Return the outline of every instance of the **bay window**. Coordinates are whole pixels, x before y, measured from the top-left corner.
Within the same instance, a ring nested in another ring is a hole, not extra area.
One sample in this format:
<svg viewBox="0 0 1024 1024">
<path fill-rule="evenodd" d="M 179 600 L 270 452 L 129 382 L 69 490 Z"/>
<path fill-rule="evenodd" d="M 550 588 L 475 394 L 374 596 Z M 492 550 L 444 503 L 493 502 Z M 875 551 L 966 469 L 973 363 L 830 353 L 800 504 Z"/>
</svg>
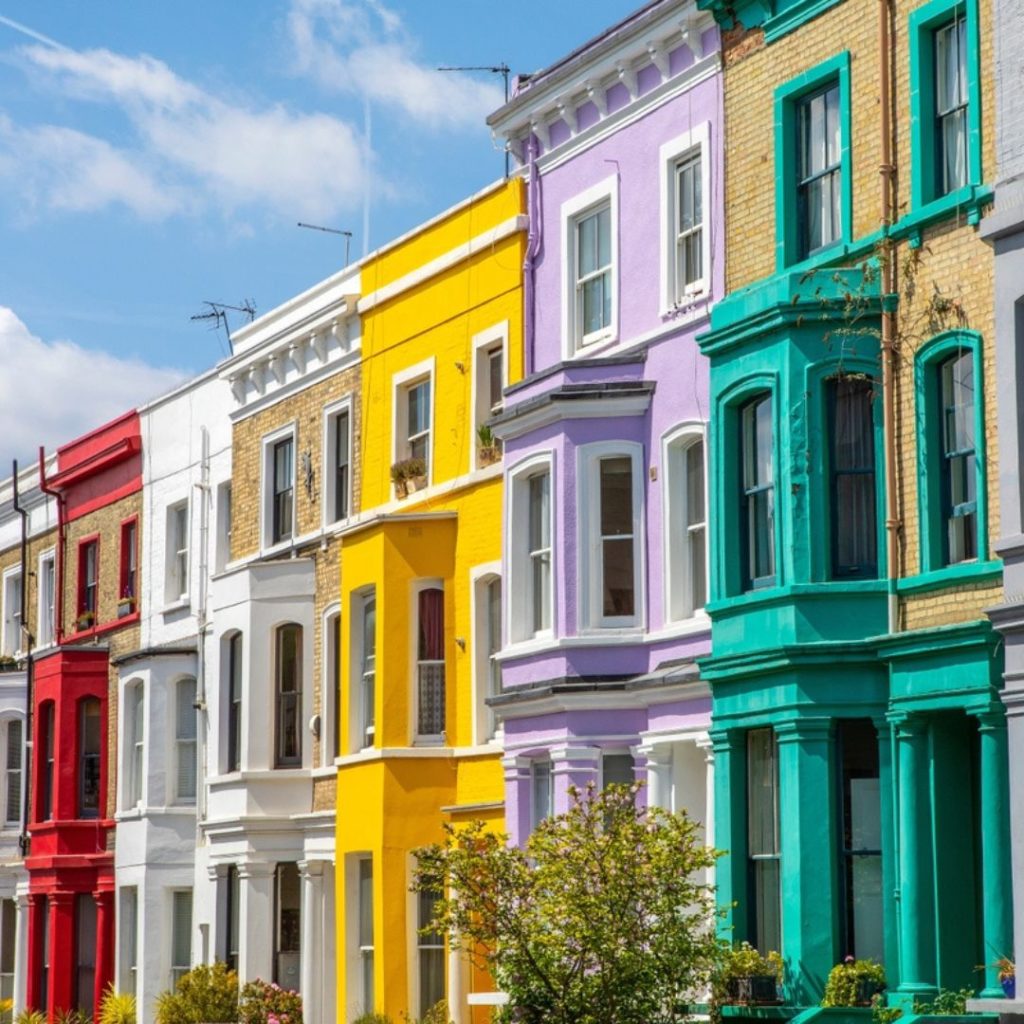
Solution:
<svg viewBox="0 0 1024 1024">
<path fill-rule="evenodd" d="M 761 395 L 747 403 L 740 411 L 743 524 L 743 572 L 745 589 L 774 585 L 775 578 L 774 471 L 772 405 L 771 395 Z"/>
<path fill-rule="evenodd" d="M 101 704 L 99 699 L 91 697 L 82 700 L 79 704 L 78 712 L 79 752 L 78 775 L 78 817 L 83 818 L 99 818 L 101 814 L 102 793 L 101 788 L 101 747 L 102 743 Z"/>
<path fill-rule="evenodd" d="M 444 591 L 437 587 L 426 587 L 418 592 L 416 676 L 417 739 L 443 740 L 445 728 L 446 702 L 445 698 L 444 611 Z"/>
<path fill-rule="evenodd" d="M 942 459 L 941 492 L 942 515 L 945 522 L 945 563 L 950 565 L 977 558 L 977 478 L 975 424 L 975 382 L 973 353 L 968 349 L 956 352 L 939 365 L 942 412 Z"/>
<path fill-rule="evenodd" d="M 278 627 L 275 633 L 275 730 L 276 734 L 275 755 L 275 767 L 302 767 L 302 626 L 290 623 Z"/>
</svg>

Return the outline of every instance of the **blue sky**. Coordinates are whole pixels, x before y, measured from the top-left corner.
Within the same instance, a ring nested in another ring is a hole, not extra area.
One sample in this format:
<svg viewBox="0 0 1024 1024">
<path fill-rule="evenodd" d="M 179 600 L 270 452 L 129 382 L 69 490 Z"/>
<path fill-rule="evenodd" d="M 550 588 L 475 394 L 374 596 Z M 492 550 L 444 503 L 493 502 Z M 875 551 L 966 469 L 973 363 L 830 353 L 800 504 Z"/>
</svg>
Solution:
<svg viewBox="0 0 1024 1024">
<path fill-rule="evenodd" d="M 206 299 L 234 304 L 250 298 L 262 313 L 338 269 L 344 263 L 344 239 L 295 227 L 298 220 L 352 230 L 352 257 L 385 242 L 500 176 L 503 166 L 483 119 L 501 100 L 501 76 L 437 73 L 435 66 L 508 62 L 513 72 L 537 70 L 628 14 L 640 0 L 182 0 L 154 3 L 131 0 L 0 0 L 0 476 L 13 457 L 30 458 L 40 443 L 51 447 L 217 362 L 226 352 L 224 338 L 189 320 Z M 369 233 L 362 230 L 369 196 Z"/>
</svg>

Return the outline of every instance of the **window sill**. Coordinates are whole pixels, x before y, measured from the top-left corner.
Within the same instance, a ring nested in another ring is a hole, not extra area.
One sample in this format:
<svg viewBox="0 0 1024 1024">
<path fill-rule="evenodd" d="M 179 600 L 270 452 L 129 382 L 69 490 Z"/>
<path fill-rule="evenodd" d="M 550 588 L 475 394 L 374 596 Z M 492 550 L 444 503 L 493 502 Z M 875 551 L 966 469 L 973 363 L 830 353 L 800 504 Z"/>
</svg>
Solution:
<svg viewBox="0 0 1024 1024">
<path fill-rule="evenodd" d="M 166 603 L 160 610 L 160 614 L 165 616 L 184 611 L 188 611 L 191 606 L 190 598 L 188 596 Z"/>
<path fill-rule="evenodd" d="M 700 634 L 709 631 L 711 627 L 711 620 L 704 609 L 698 609 L 690 618 L 672 621 L 658 630 L 649 632 L 646 638 L 648 642 L 656 643 Z"/>
<path fill-rule="evenodd" d="M 618 342 L 618 332 L 610 330 L 597 336 L 585 343 L 574 339 L 566 345 L 565 350 L 569 353 L 568 360 L 591 358 L 605 352 L 615 346 Z"/>
<path fill-rule="evenodd" d="M 921 245 L 923 229 L 938 221 L 954 215 L 960 212 L 965 212 L 968 225 L 978 225 L 981 220 L 981 209 L 993 201 L 994 192 L 990 185 L 968 185 L 916 208 L 899 220 L 893 230 L 894 236 L 907 238 L 911 247 L 916 248 Z"/>
<path fill-rule="evenodd" d="M 712 618 L 719 613 L 732 611 L 741 606 L 787 602 L 798 598 L 861 593 L 868 594 L 884 594 L 887 590 L 887 582 L 884 578 L 871 580 L 825 581 L 759 588 L 716 600 L 706 605 L 705 610 Z"/>
<path fill-rule="evenodd" d="M 1004 566 L 1001 560 L 962 563 L 933 570 L 911 577 L 900 579 L 897 583 L 897 592 L 902 596 L 910 596 L 950 587 L 984 583 L 998 583 Z"/>
<path fill-rule="evenodd" d="M 140 613 L 137 609 L 132 614 L 119 619 L 115 619 L 80 630 L 74 631 L 62 637 L 62 643 L 74 643 L 102 635 L 117 629 L 138 623 L 140 619 Z"/>
</svg>

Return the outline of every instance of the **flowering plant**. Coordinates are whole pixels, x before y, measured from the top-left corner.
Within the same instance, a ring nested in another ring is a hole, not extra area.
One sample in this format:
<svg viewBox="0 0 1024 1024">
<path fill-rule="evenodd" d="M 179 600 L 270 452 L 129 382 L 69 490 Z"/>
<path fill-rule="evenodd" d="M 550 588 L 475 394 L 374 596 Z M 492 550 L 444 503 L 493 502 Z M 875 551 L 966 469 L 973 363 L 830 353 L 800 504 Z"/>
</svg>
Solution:
<svg viewBox="0 0 1024 1024">
<path fill-rule="evenodd" d="M 275 983 L 268 983 L 259 979 L 247 983 L 242 987 L 239 1000 L 239 1024 L 303 1024 L 302 1002 L 300 995 L 296 992 L 282 988 Z"/>
</svg>

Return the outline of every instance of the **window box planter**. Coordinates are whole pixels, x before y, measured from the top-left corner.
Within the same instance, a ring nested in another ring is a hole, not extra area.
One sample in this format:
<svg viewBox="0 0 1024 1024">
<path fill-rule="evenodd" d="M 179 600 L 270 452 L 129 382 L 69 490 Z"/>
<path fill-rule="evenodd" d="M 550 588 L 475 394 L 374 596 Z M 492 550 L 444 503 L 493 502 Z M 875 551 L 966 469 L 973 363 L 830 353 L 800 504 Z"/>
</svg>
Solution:
<svg viewBox="0 0 1024 1024">
<path fill-rule="evenodd" d="M 777 978 L 773 975 L 767 974 L 733 978 L 729 979 L 726 988 L 726 993 L 730 1002 L 747 1005 L 762 1005 L 778 1003 Z"/>
<path fill-rule="evenodd" d="M 856 959 L 849 955 L 843 961 L 832 968 L 828 977 L 821 1005 L 825 1007 L 871 1007 L 876 999 L 886 988 L 886 980 L 884 970 L 881 964 L 868 958 Z"/>
<path fill-rule="evenodd" d="M 776 951 L 763 955 L 747 942 L 742 942 L 726 954 L 715 988 L 718 994 L 717 1001 L 727 1004 L 746 1005 L 778 1005 L 781 1001 L 779 997 L 778 986 L 782 976 L 782 959 Z"/>
<path fill-rule="evenodd" d="M 477 431 L 478 449 L 478 460 L 481 468 L 499 462 L 502 454 L 500 442 L 494 436 L 490 428 L 485 424 L 479 427 Z"/>
<path fill-rule="evenodd" d="M 391 468 L 391 478 L 394 484 L 397 497 L 404 498 L 427 485 L 425 460 L 418 458 L 409 458 L 394 463 Z"/>
<path fill-rule="evenodd" d="M 862 978 L 857 980 L 855 988 L 855 1006 L 868 1007 L 872 1005 L 873 998 L 884 991 L 886 986 L 884 982 L 879 982 L 875 980 Z"/>
<path fill-rule="evenodd" d="M 117 617 L 120 619 L 132 614 L 135 608 L 135 598 L 123 598 L 119 600 L 117 608 Z"/>
<path fill-rule="evenodd" d="M 95 623 L 95 614 L 92 612 L 86 612 L 79 615 L 76 621 L 76 627 L 78 631 L 83 631 L 91 628 Z"/>
</svg>

